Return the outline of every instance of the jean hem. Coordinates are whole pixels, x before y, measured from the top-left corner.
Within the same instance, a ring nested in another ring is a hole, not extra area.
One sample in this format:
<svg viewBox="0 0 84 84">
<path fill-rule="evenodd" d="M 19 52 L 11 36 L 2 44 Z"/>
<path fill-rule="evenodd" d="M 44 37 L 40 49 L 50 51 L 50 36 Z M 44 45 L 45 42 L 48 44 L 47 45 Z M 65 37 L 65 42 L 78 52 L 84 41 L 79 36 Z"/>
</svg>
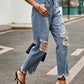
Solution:
<svg viewBox="0 0 84 84">
<path fill-rule="evenodd" d="M 63 75 L 58 75 L 58 79 L 59 78 L 63 76 L 65 77 L 68 76 L 70 75 L 68 74 L 64 75 L 66 74 L 61 74 Z"/>
<path fill-rule="evenodd" d="M 31 75 L 35 73 L 35 71 L 32 72 L 32 73 L 28 71 L 28 75 Z"/>
<path fill-rule="evenodd" d="M 25 74 L 28 72 L 26 71 L 24 71 L 21 66 L 21 72 Z"/>
</svg>

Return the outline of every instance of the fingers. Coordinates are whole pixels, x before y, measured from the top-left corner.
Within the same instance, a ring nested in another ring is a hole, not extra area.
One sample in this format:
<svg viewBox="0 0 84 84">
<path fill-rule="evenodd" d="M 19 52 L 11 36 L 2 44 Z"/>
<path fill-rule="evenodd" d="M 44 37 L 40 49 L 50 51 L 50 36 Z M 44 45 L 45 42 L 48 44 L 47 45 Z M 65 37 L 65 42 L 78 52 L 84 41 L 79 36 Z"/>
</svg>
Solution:
<svg viewBox="0 0 84 84">
<path fill-rule="evenodd" d="M 45 7 L 45 4 L 41 4 L 41 5 Z"/>
<path fill-rule="evenodd" d="M 39 13 L 44 16 L 48 16 L 49 12 L 45 7 L 45 4 L 41 4 L 38 8 Z"/>
<path fill-rule="evenodd" d="M 49 12 L 44 12 L 43 14 L 44 16 L 48 16 L 49 14 Z"/>
<path fill-rule="evenodd" d="M 45 11 L 44 12 L 42 11 L 39 13 L 44 16 L 48 16 L 49 12 Z"/>
<path fill-rule="evenodd" d="M 43 16 L 48 16 L 49 15 L 49 11 L 47 10 L 46 9 L 44 13 L 43 11 Z"/>
<path fill-rule="evenodd" d="M 46 13 L 43 13 L 43 16 L 46 16 L 44 17 L 48 16 L 48 13 L 44 12 Z"/>
<path fill-rule="evenodd" d="M 47 12 L 41 13 L 43 16 L 48 16 L 50 14 Z"/>
<path fill-rule="evenodd" d="M 49 11 L 48 10 L 44 11 L 48 14 L 49 14 Z"/>
<path fill-rule="evenodd" d="M 48 16 L 49 12 L 46 8 L 45 9 L 42 13 L 43 16 Z"/>
<path fill-rule="evenodd" d="M 47 5 L 43 4 L 42 4 L 40 5 L 44 7 L 43 8 Z M 48 12 L 49 14 L 49 12 L 45 7 L 45 12 Z"/>
</svg>

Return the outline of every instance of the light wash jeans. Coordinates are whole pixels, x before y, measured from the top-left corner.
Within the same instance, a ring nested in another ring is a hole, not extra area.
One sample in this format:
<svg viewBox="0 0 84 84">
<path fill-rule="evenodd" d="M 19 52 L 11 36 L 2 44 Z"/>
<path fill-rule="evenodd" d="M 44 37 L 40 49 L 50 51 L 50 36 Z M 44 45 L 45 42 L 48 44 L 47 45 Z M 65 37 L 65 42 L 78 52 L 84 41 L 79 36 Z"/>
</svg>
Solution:
<svg viewBox="0 0 84 84">
<path fill-rule="evenodd" d="M 48 42 L 49 30 L 51 31 L 51 35 L 52 34 L 57 45 L 56 50 L 57 65 L 58 73 L 58 77 L 62 77 L 63 75 L 65 76 L 69 74 L 68 67 L 68 59 L 67 55 L 68 45 L 69 45 L 67 41 L 68 41 L 68 37 L 66 33 L 65 27 L 63 22 L 62 19 L 59 8 L 58 4 L 56 0 L 34 0 L 38 3 L 40 4 L 44 4 L 47 6 L 45 6 L 49 12 L 49 15 L 45 17 L 40 14 L 33 6 L 32 11 L 32 28 L 33 32 L 34 42 L 36 45 L 33 47 L 32 48 L 24 63 L 21 68 L 21 71 L 25 73 L 28 71 L 29 74 L 33 74 L 31 73 L 35 72 L 36 69 L 38 65 L 43 57 L 46 52 L 47 54 L 47 48 L 46 50 Z"/>
</svg>

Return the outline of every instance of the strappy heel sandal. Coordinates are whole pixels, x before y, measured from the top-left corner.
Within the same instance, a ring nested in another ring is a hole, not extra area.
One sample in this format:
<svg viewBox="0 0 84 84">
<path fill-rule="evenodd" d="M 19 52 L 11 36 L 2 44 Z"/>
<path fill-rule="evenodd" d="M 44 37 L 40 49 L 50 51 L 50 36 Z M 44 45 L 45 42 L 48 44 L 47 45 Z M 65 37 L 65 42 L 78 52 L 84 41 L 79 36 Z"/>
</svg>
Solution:
<svg viewBox="0 0 84 84">
<path fill-rule="evenodd" d="M 17 80 L 17 84 L 18 84 L 18 82 L 21 84 L 26 84 L 22 82 L 24 81 L 21 81 L 18 77 L 18 73 L 17 75 L 18 70 L 17 72 L 16 70 L 15 77 L 16 75 L 15 80 Z M 19 70 L 21 72 L 20 76 L 21 74 L 25 80 L 25 75 L 27 74 L 24 74 Z"/>
<path fill-rule="evenodd" d="M 23 84 L 18 78 L 17 72 L 14 74 L 16 75 L 15 80 L 17 80 L 17 84 L 18 84 L 18 80 L 21 84 Z"/>
</svg>

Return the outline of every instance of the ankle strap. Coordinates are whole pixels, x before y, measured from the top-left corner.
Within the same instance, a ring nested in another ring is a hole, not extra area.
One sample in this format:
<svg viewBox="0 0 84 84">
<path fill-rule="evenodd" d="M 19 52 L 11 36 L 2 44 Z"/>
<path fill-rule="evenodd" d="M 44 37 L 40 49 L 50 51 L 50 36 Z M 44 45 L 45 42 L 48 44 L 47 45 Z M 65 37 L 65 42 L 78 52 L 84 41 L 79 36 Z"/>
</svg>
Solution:
<svg viewBox="0 0 84 84">
<path fill-rule="evenodd" d="M 59 78 L 56 80 L 60 80 L 65 81 L 66 79 Z"/>
</svg>

